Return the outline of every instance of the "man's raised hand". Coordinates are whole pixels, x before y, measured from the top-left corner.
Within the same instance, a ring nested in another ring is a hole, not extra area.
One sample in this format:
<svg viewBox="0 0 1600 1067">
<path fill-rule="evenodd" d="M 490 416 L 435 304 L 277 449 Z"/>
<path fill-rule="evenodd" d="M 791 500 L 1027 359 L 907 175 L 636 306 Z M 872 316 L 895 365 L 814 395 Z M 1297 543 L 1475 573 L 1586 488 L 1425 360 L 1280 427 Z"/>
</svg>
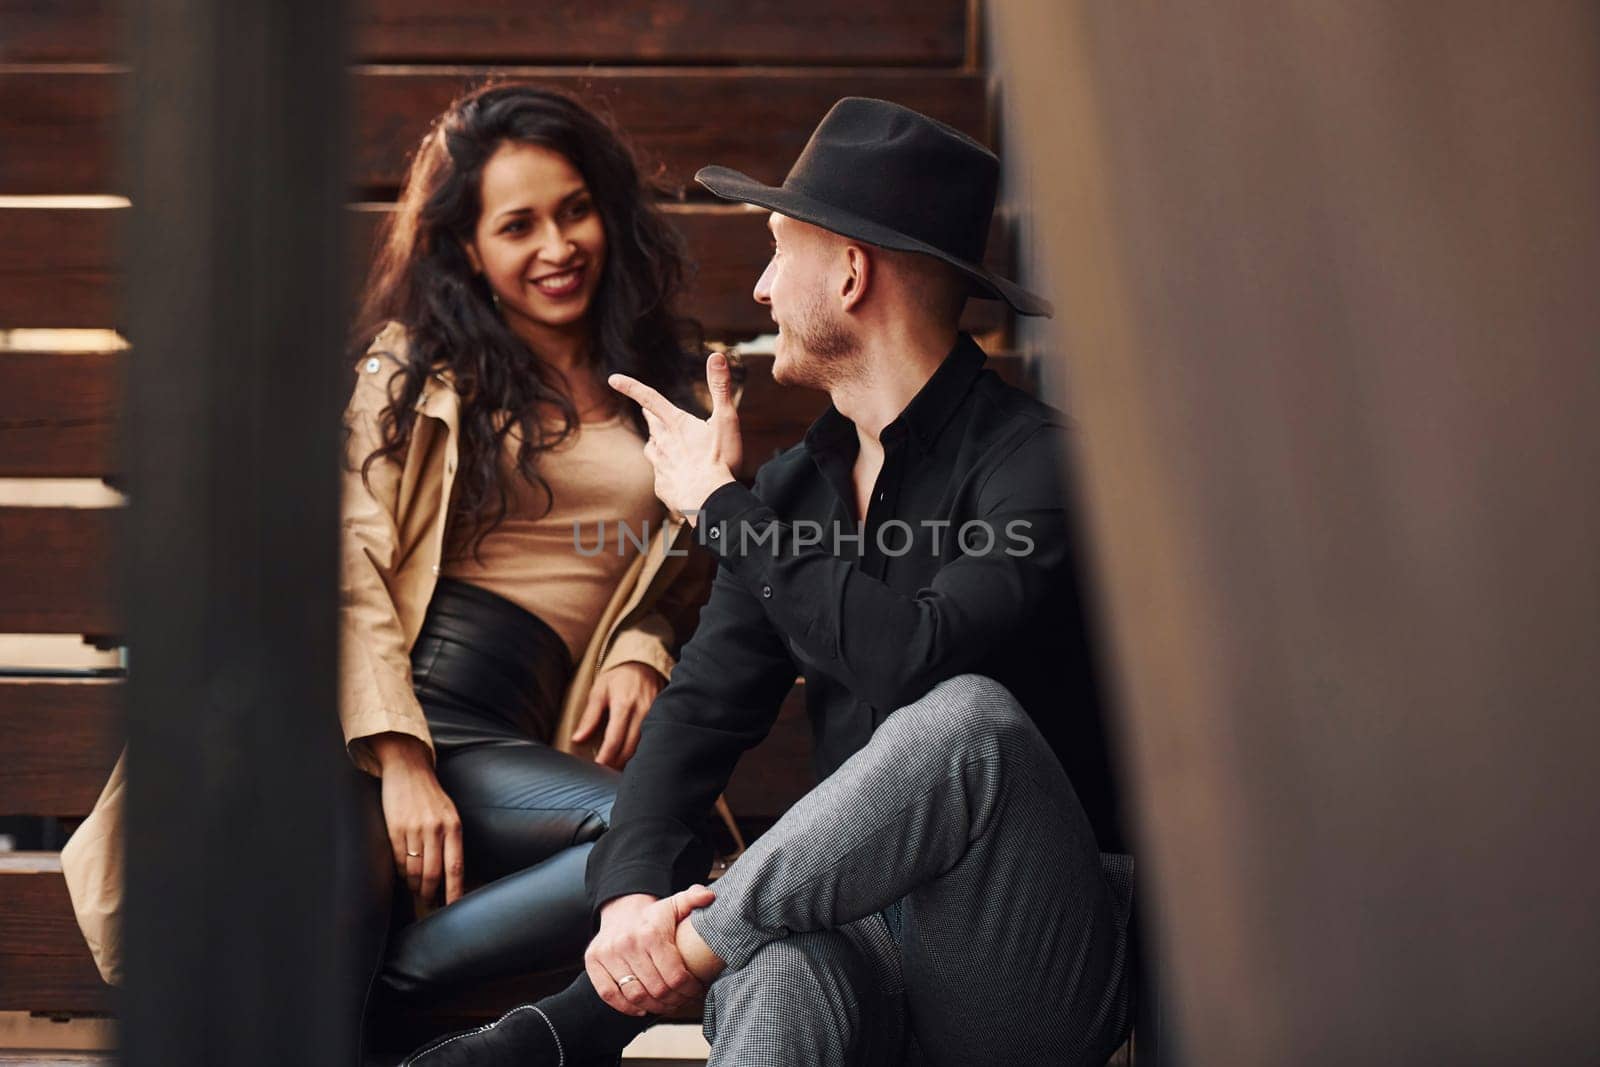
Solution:
<svg viewBox="0 0 1600 1067">
<path fill-rule="evenodd" d="M 608 380 L 611 387 L 641 405 L 651 435 L 644 451 L 655 472 L 655 492 L 665 505 L 695 521 L 701 505 L 716 489 L 734 480 L 733 471 L 742 461 L 742 439 L 732 398 L 731 377 L 727 357 L 715 352 L 707 359 L 706 372 L 712 407 L 709 419 L 701 420 L 674 405 L 654 389 L 626 375 L 614 374 Z"/>
</svg>

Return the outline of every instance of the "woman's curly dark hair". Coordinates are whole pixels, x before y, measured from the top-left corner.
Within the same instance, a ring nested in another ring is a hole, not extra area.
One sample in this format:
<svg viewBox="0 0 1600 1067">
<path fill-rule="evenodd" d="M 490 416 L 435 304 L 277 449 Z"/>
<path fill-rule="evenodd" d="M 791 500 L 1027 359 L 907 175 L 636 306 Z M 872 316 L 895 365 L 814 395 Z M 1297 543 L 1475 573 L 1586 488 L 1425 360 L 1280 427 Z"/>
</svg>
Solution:
<svg viewBox="0 0 1600 1067">
<path fill-rule="evenodd" d="M 483 168 L 501 145 L 510 142 L 548 147 L 566 157 L 583 177 L 603 222 L 608 254 L 587 317 L 593 331 L 590 359 L 602 377 L 617 371 L 645 381 L 686 409 L 700 407 L 693 394 L 702 342 L 698 325 L 674 312 L 685 281 L 685 254 L 677 234 L 660 213 L 630 151 L 607 123 L 566 95 L 528 85 L 489 85 L 460 97 L 436 120 L 411 162 L 397 209 L 389 220 L 363 295 L 352 348 L 357 356 L 388 321 L 402 324 L 409 338 L 409 358 L 389 383 L 390 403 L 382 413 L 382 444 L 362 462 L 363 478 L 379 458 L 401 462 L 416 418 L 415 406 L 429 374 L 446 367 L 461 398 L 459 461 L 448 521 L 454 543 L 477 549 L 486 534 L 505 519 L 509 496 L 498 471 L 506 433 L 518 431 L 517 466 L 522 476 L 551 495 L 537 468 L 537 455 L 566 439 L 579 425 L 578 411 L 560 387 L 561 378 L 508 327 L 494 305 L 489 284 L 473 269 L 465 250 L 479 222 Z M 538 412 L 554 408 L 563 415 L 559 430 L 544 425 Z M 623 400 L 641 434 L 646 426 L 637 405 Z"/>
</svg>

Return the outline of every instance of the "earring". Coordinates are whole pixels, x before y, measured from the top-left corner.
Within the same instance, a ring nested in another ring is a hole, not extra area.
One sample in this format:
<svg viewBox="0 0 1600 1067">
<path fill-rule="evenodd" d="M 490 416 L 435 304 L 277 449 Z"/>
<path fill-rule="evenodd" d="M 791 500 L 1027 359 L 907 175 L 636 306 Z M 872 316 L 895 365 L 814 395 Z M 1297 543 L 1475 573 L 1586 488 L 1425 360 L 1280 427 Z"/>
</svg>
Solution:
<svg viewBox="0 0 1600 1067">
<path fill-rule="evenodd" d="M 491 289 L 491 299 L 494 307 L 497 313 L 502 312 L 501 301 L 497 291 Z"/>
</svg>

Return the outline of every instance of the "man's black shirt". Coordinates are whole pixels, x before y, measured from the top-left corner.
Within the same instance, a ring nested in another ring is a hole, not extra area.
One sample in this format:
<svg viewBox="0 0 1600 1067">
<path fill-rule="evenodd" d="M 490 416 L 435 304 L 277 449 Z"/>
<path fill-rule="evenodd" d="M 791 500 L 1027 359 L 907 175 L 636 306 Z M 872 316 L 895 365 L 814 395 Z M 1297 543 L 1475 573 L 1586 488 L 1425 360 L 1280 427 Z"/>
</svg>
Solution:
<svg viewBox="0 0 1600 1067">
<path fill-rule="evenodd" d="M 982 349 L 965 335 L 897 419 L 880 434 L 885 456 L 863 524 L 855 523 L 851 474 L 859 446 L 854 425 L 830 406 L 798 444 L 761 467 L 752 489 L 726 484 L 704 503 L 697 530 L 720 560 L 712 592 L 669 683 L 653 704 L 613 808 L 612 824 L 590 857 L 587 880 L 593 906 L 632 892 L 663 897 L 705 877 L 710 854 L 694 830 L 727 782 L 740 755 L 765 737 L 797 674 L 803 675 L 818 779 L 833 772 L 866 742 L 889 713 L 920 698 L 944 679 L 968 672 L 992 676 L 1017 697 L 1061 760 L 1105 851 L 1122 851 L 1097 688 L 1086 636 L 1074 528 L 1062 466 L 1066 444 L 1065 417 L 985 370 Z"/>
</svg>

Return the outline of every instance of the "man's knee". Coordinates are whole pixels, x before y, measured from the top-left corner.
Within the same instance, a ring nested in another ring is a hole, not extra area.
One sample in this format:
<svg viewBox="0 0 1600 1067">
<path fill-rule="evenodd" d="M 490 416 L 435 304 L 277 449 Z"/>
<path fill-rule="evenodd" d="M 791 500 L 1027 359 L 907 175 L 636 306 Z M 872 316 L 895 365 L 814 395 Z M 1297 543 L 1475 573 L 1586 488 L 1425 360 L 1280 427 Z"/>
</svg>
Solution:
<svg viewBox="0 0 1600 1067">
<path fill-rule="evenodd" d="M 897 711 L 886 720 L 880 732 L 900 733 L 919 744 L 945 752 L 1003 751 L 1017 744 L 1043 743 L 1024 709 L 1010 691 L 992 678 L 976 674 L 962 674 L 941 682 L 918 701 Z"/>
</svg>

